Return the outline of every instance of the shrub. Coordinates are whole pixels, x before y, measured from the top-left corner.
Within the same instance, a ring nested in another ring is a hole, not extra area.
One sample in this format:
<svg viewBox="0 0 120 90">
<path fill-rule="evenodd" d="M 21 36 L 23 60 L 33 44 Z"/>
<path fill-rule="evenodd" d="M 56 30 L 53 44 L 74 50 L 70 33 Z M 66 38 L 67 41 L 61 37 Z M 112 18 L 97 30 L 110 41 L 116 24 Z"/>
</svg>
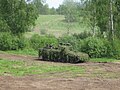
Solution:
<svg viewBox="0 0 120 90">
<path fill-rule="evenodd" d="M 113 42 L 113 44 L 111 45 L 113 53 L 114 54 L 112 54 L 114 58 L 119 59 L 120 59 L 120 40 L 116 38 Z"/>
<path fill-rule="evenodd" d="M 47 34 L 47 30 L 45 29 L 40 29 L 41 36 L 42 35 L 46 35 Z"/>
<path fill-rule="evenodd" d="M 81 32 L 80 34 L 74 34 L 72 35 L 78 39 L 84 39 L 92 36 L 92 33 L 87 31 L 83 31 L 85 32 Z"/>
<path fill-rule="evenodd" d="M 112 57 L 118 59 L 120 58 L 120 40 L 116 38 L 115 38 L 113 42 L 109 42 L 108 40 L 103 40 L 104 46 L 107 48 L 106 53 L 106 57 Z"/>
<path fill-rule="evenodd" d="M 1 15 L 0 18 L 0 32 L 6 32 L 10 31 L 10 27 L 7 25 L 6 21 L 1 18 Z"/>
<path fill-rule="evenodd" d="M 15 36 L 14 35 L 14 39 L 12 36 L 12 43 L 10 51 L 11 50 L 18 50 L 19 48 L 19 38 Z"/>
<path fill-rule="evenodd" d="M 63 36 L 65 37 L 60 37 L 59 40 L 60 43 L 70 43 L 72 47 L 73 52 L 74 51 L 78 51 L 79 47 L 78 48 L 79 40 L 72 36 Z"/>
<path fill-rule="evenodd" d="M 96 58 L 107 57 L 111 57 L 109 58 L 113 57 L 119 59 L 120 59 L 120 40 L 116 38 L 115 38 L 114 42 L 111 42 L 106 39 L 107 38 L 99 37 L 91 37 L 88 35 L 87 37 L 87 35 L 84 37 L 85 36 L 81 37 L 83 36 L 78 37 L 74 35 L 72 36 L 65 36 L 60 38 L 59 41 L 59 42 L 66 43 L 70 43 L 72 45 L 72 49 L 70 50 L 75 51 L 84 52 L 88 54 L 91 58 Z"/>
<path fill-rule="evenodd" d="M 26 39 L 22 36 L 20 37 L 14 36 L 10 33 L 6 33 L 4 32 L 5 33 L 0 33 L 0 50 L 14 50 L 23 49 L 29 45 L 28 40 Z"/>
<path fill-rule="evenodd" d="M 30 45 L 29 39 L 28 39 L 23 36 L 21 36 L 20 38 L 19 36 L 18 43 L 18 48 L 20 49 L 31 48 Z"/>
<path fill-rule="evenodd" d="M 107 49 L 108 49 L 104 42 L 105 42 L 105 40 L 100 38 L 90 37 L 91 38 L 87 38 L 83 40 L 83 45 L 81 47 L 81 51 L 85 52 L 85 53 L 89 54 L 90 57 L 98 58 L 99 56 L 99 58 L 102 57 L 106 57 L 107 55 Z"/>
<path fill-rule="evenodd" d="M 52 36 L 40 36 L 36 34 L 32 36 L 30 40 L 30 43 L 33 49 L 38 50 L 38 49 L 43 47 L 48 44 L 50 44 L 57 45 L 58 43 L 58 42 L 57 38 L 56 38 Z"/>
<path fill-rule="evenodd" d="M 11 50 L 12 46 L 12 35 L 9 33 L 0 33 L 0 50 Z"/>
</svg>

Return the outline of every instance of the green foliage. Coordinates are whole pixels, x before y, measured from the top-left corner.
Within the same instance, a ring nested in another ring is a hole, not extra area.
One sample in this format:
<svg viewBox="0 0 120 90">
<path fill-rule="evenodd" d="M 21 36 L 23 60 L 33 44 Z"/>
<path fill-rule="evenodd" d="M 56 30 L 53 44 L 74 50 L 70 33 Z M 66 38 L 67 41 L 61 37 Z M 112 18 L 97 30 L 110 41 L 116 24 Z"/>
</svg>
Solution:
<svg viewBox="0 0 120 90">
<path fill-rule="evenodd" d="M 83 42 L 83 43 L 81 47 L 81 51 L 85 52 L 85 53 L 89 54 L 89 56 L 93 58 L 93 57 L 97 58 L 95 57 L 106 57 L 108 53 L 107 50 L 107 45 L 106 47 L 104 41 L 106 40 L 102 39 L 93 37 L 92 37 L 85 39 Z M 108 43 L 107 42 L 107 44 L 108 44 Z"/>
<path fill-rule="evenodd" d="M 59 42 L 62 43 L 70 43 L 72 47 L 72 50 L 76 51 L 79 47 L 78 48 L 79 41 L 80 40 L 75 38 L 77 37 L 71 36 L 66 35 L 64 36 L 59 38 Z"/>
<path fill-rule="evenodd" d="M 91 33 L 87 31 L 83 31 L 85 32 L 81 32 L 80 34 L 74 34 L 72 35 L 78 39 L 84 39 L 92 36 L 92 33 Z"/>
<path fill-rule="evenodd" d="M 49 12 L 51 16 L 52 15 L 58 14 L 57 13 L 57 12 L 55 8 L 53 7 L 52 7 Z"/>
<path fill-rule="evenodd" d="M 3 32 L 10 31 L 10 29 L 5 20 L 2 19 L 0 15 L 0 32 Z"/>
<path fill-rule="evenodd" d="M 112 43 L 105 39 L 98 38 L 94 37 L 92 37 L 84 39 L 79 42 L 80 44 L 79 52 L 80 51 L 84 52 L 88 54 L 89 54 L 90 57 L 94 58 L 109 57 L 113 57 L 117 59 L 119 59 L 120 55 L 120 47 L 119 49 L 120 45 L 120 41 L 117 39 Z"/>
<path fill-rule="evenodd" d="M 64 36 L 59 38 L 59 42 L 64 43 L 70 43 L 71 45 L 75 45 L 73 44 L 78 41 L 77 40 L 75 37 L 66 35 Z"/>
<path fill-rule="evenodd" d="M 113 57 L 117 59 L 120 59 L 120 40 L 116 38 L 113 42 L 112 45 Z"/>
<path fill-rule="evenodd" d="M 50 8 L 49 8 L 48 4 L 45 3 L 45 0 L 33 0 L 34 3 L 39 14 L 42 15 L 50 15 L 48 14 L 53 15 L 55 15 L 57 13 L 55 8 L 54 7 Z"/>
<path fill-rule="evenodd" d="M 89 37 L 93 34 L 87 33 L 85 32 L 84 34 L 84 31 L 82 35 L 82 33 L 77 35 L 75 34 L 72 36 L 67 36 L 59 38 L 59 42 L 66 43 L 70 43 L 72 47 L 71 48 L 72 51 L 76 51 L 83 52 L 87 53 L 91 58 L 95 58 L 108 57 L 113 57 L 117 59 L 119 59 L 120 57 L 120 47 L 119 49 L 120 45 L 120 40 L 116 38 L 113 42 L 114 43 L 112 43 L 105 38 L 95 37 Z"/>
<path fill-rule="evenodd" d="M 40 34 L 42 35 L 46 35 L 47 34 L 47 30 L 45 29 L 40 29 Z"/>
<path fill-rule="evenodd" d="M 10 33 L 0 33 L 0 50 L 11 50 L 12 46 L 12 37 Z"/>
<path fill-rule="evenodd" d="M 89 21 L 88 22 L 94 29 L 96 25 L 97 26 L 98 26 L 102 35 L 105 33 L 103 32 L 107 33 L 106 37 L 110 40 L 109 41 L 115 38 L 115 37 L 119 37 L 120 29 L 119 30 L 120 22 L 119 24 L 120 20 L 119 16 L 120 12 L 119 8 L 120 2 L 119 0 L 88 0 L 84 3 L 85 5 L 85 9 L 84 7 L 86 14 L 85 12 L 85 16 L 88 16 L 86 17 Z"/>
<path fill-rule="evenodd" d="M 21 36 L 20 38 L 19 36 L 18 44 L 18 48 L 21 49 L 30 48 L 31 46 L 30 47 L 30 43 L 29 39 L 28 39 L 23 36 Z"/>
<path fill-rule="evenodd" d="M 78 20 L 80 7 L 80 3 L 75 1 L 76 0 L 64 0 L 63 5 L 60 5 L 60 6 L 57 10 L 59 14 L 61 14 L 65 16 L 65 20 L 67 23 L 79 21 Z"/>
<path fill-rule="evenodd" d="M 36 11 L 36 9 L 34 5 L 35 4 L 30 3 L 28 4 L 24 1 L 26 0 L 8 0 L 10 1 L 6 0 L 0 0 L 0 26 L 3 26 L 1 27 L 0 27 L 0 31 L 10 31 L 11 33 L 16 35 L 16 34 L 18 35 L 25 32 L 29 30 L 32 25 L 34 25 L 35 21 L 36 20 L 38 15 Z"/>
<path fill-rule="evenodd" d="M 14 50 L 23 49 L 29 46 L 28 40 L 25 38 L 21 36 L 21 37 L 14 36 L 10 33 L 2 32 L 4 33 L 0 33 L 0 50 Z"/>
<path fill-rule="evenodd" d="M 65 5 L 61 5 L 56 9 L 58 10 L 56 10 L 59 15 L 64 15 L 65 13 Z"/>
<path fill-rule="evenodd" d="M 54 36 L 41 36 L 37 34 L 33 35 L 30 39 L 30 43 L 33 49 L 38 50 L 38 49 L 43 47 L 48 44 L 50 44 L 57 45 L 58 43 L 57 37 L 56 39 Z"/>
</svg>

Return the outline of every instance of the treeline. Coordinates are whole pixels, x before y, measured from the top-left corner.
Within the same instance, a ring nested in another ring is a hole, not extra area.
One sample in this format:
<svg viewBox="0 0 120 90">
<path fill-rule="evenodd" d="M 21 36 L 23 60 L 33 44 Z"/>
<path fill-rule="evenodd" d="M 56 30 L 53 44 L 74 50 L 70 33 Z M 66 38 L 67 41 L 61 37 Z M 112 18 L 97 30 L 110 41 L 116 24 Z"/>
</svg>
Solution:
<svg viewBox="0 0 120 90">
<path fill-rule="evenodd" d="M 120 26 L 119 28 L 120 24 L 120 0 L 79 0 L 77 3 L 76 0 L 64 0 L 63 4 L 59 6 L 59 8 L 57 10 L 58 13 L 64 15 L 65 15 L 65 20 L 69 23 L 76 21 L 78 22 L 82 22 L 88 24 L 91 28 L 91 30 L 93 34 L 94 37 L 95 35 L 95 34 L 99 32 L 99 35 L 103 36 L 101 37 L 106 37 L 110 40 L 114 40 L 116 38 L 120 38 Z"/>
<path fill-rule="evenodd" d="M 40 15 L 53 15 L 57 14 L 57 12 L 55 8 L 54 7 L 50 8 L 49 8 L 48 4 L 45 3 L 45 0 L 33 0 L 33 2 L 36 6 L 37 10 L 38 11 Z"/>
<path fill-rule="evenodd" d="M 42 2 L 40 8 L 38 8 L 39 14 L 42 15 L 54 15 L 58 14 L 55 8 L 54 7 L 50 8 L 49 8 L 48 4 L 43 5 Z"/>
</svg>

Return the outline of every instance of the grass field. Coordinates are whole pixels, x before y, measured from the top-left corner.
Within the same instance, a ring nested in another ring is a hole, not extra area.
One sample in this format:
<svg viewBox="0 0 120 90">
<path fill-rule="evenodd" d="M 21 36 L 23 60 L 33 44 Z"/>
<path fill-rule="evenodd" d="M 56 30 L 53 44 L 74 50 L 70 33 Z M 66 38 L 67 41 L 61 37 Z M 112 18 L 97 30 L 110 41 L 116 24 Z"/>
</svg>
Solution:
<svg viewBox="0 0 120 90">
<path fill-rule="evenodd" d="M 94 79 L 98 75 L 105 78 L 108 77 L 108 78 L 112 77 L 113 78 L 117 76 L 117 78 L 120 74 L 120 73 L 114 72 L 116 73 L 105 71 L 104 69 L 106 68 L 110 69 L 107 65 L 114 65 L 110 67 L 112 68 L 111 69 L 112 71 L 115 67 L 117 69 L 119 65 L 115 64 L 115 62 L 119 62 L 113 59 L 95 59 L 91 62 L 98 62 L 98 61 L 103 63 L 104 64 L 96 63 L 98 64 L 94 63 L 82 64 L 83 65 L 79 64 L 78 65 L 72 64 L 66 64 L 58 63 L 44 62 L 32 61 L 32 58 L 30 62 L 30 60 L 14 60 L 4 59 L 0 59 L 0 76 L 20 76 L 37 75 L 42 75 L 43 78 L 53 76 L 54 78 L 54 75 L 58 75 L 58 76 L 62 74 L 63 75 L 59 77 L 63 77 L 62 76 L 66 78 L 71 77 L 94 77 Z M 90 75 L 87 74 L 89 70 L 92 70 L 92 73 L 88 74 Z M 102 62 L 114 62 L 112 63 L 104 63 Z M 13 55 L 10 56 L 13 57 Z M 19 56 L 19 57 L 23 58 L 20 56 Z M 17 55 L 16 57 L 18 57 Z M 105 65 L 107 66 L 104 66 Z"/>
<path fill-rule="evenodd" d="M 115 62 L 120 62 L 120 60 L 115 59 L 111 58 L 92 58 L 91 57 L 90 62 L 102 63 Z"/>
<path fill-rule="evenodd" d="M 0 53 L 15 54 L 16 55 L 24 55 L 37 56 L 38 55 L 38 51 L 31 49 L 25 49 L 23 50 L 16 50 L 4 51 L 0 51 Z"/>
<path fill-rule="evenodd" d="M 77 74 L 84 73 L 85 69 L 84 71 L 84 68 L 75 66 L 60 65 L 44 64 L 39 64 L 33 63 L 29 64 L 28 62 L 22 61 L 18 61 L 10 60 L 0 59 L 0 75 L 8 75 L 12 76 L 10 75 L 17 76 L 22 76 L 29 75 L 40 74 L 51 73 L 55 73 L 66 72 L 72 75 L 73 73 L 74 75 Z"/>
<path fill-rule="evenodd" d="M 80 23 L 76 22 L 69 24 L 64 21 L 64 16 L 62 15 L 40 15 L 36 22 L 36 26 L 34 27 L 34 31 L 32 32 L 27 33 L 30 35 L 35 33 L 40 34 L 42 32 L 49 34 L 55 35 L 57 37 L 61 36 L 68 33 L 68 26 L 70 29 L 69 30 L 70 34 L 83 32 L 83 31 L 87 30 L 86 31 L 90 29 L 83 23 Z M 81 20 L 80 22 L 82 22 Z"/>
</svg>

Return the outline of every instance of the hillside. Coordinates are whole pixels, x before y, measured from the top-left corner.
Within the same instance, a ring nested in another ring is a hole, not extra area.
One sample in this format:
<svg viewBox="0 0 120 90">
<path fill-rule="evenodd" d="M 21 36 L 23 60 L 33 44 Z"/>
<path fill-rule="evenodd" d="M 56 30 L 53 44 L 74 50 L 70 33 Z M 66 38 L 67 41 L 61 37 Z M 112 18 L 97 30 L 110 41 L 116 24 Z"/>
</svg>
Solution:
<svg viewBox="0 0 120 90">
<path fill-rule="evenodd" d="M 30 33 L 32 34 L 35 33 L 39 34 L 37 33 L 47 34 L 45 33 L 50 34 L 57 36 L 58 37 L 63 35 L 67 33 L 68 32 L 68 28 L 70 28 L 69 31 L 70 34 L 77 33 L 79 33 L 86 30 L 89 30 L 89 28 L 85 25 L 82 23 L 76 23 L 76 22 L 69 24 L 64 21 L 64 16 L 62 15 L 40 15 L 36 22 L 36 24 L 34 28 L 34 31 Z"/>
</svg>

